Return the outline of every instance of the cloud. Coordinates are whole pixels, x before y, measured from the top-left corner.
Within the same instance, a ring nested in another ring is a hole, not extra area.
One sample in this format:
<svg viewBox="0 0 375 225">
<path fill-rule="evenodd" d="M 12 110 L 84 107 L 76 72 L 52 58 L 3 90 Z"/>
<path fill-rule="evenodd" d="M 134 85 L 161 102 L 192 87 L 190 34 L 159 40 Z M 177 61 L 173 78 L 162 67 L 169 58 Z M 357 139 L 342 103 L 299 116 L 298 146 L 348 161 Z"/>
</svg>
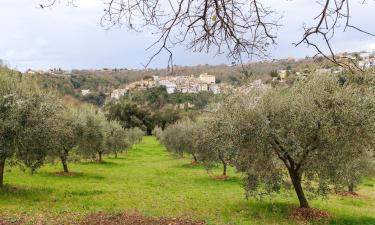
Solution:
<svg viewBox="0 0 375 225">
<path fill-rule="evenodd" d="M 0 57 L 9 61 L 11 65 L 24 70 L 28 68 L 42 68 L 61 67 L 69 69 L 74 68 L 129 67 L 128 68 L 141 67 L 154 52 L 145 50 L 157 38 L 148 32 L 140 33 L 131 32 L 126 28 L 114 28 L 108 32 L 98 25 L 103 12 L 103 0 L 77 0 L 77 7 L 67 7 L 62 3 L 49 9 L 40 9 L 39 5 L 42 0 L 0 0 L 0 21 L 2 21 L 0 40 Z M 284 15 L 281 21 L 283 25 L 278 32 L 278 44 L 270 49 L 273 57 L 284 58 L 290 56 L 301 57 L 314 54 L 313 49 L 308 49 L 304 46 L 297 48 L 293 47 L 292 43 L 298 41 L 303 33 L 301 29 L 303 21 L 309 24 L 314 23 L 313 19 L 319 12 L 319 5 L 310 0 L 289 1 L 283 0 L 272 0 L 263 2 Z M 334 48 L 338 51 L 348 51 L 366 49 L 374 49 L 375 38 L 350 30 L 344 33 L 338 32 L 334 40 Z M 224 56 L 213 57 L 213 54 L 195 53 L 188 51 L 182 46 L 174 48 L 174 56 L 175 64 L 183 65 L 228 63 L 232 61 Z M 352 14 L 354 23 L 375 33 L 373 22 L 374 18 L 375 4 L 369 4 L 364 7 L 357 3 L 353 3 Z M 152 63 L 150 67 L 165 67 L 167 63 L 167 55 L 162 54 Z"/>
</svg>

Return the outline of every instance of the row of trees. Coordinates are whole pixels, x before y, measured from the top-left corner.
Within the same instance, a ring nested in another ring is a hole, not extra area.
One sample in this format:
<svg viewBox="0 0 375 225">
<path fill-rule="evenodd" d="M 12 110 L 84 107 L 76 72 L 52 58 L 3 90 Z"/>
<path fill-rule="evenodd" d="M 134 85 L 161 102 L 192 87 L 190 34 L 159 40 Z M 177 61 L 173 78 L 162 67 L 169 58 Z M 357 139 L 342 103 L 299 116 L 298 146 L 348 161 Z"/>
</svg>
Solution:
<svg viewBox="0 0 375 225">
<path fill-rule="evenodd" d="M 232 95 L 224 100 L 217 111 L 195 121 L 183 120 L 173 125 L 169 126 L 163 131 L 159 128 L 155 129 L 154 133 L 169 150 L 179 154 L 188 153 L 192 155 L 195 160 L 199 160 L 211 165 L 217 163 L 223 164 L 223 174 L 226 175 L 227 165 L 232 165 L 240 172 L 246 175 L 244 185 L 247 194 L 254 195 L 277 192 L 284 186 L 293 187 L 297 195 L 301 208 L 310 208 L 305 192 L 318 195 L 324 195 L 333 190 L 341 190 L 346 186 L 352 191 L 366 168 L 373 152 L 375 129 L 375 106 L 374 93 L 370 85 L 373 78 L 357 78 L 315 75 L 304 79 L 297 80 L 292 87 L 276 87 L 259 96 L 253 93 Z"/>
<path fill-rule="evenodd" d="M 21 75 L 12 71 L 2 69 L 0 72 L 0 187 L 3 186 L 3 177 L 5 165 L 23 164 L 33 172 L 44 164 L 47 158 L 52 158 L 61 160 L 65 172 L 69 172 L 68 167 L 69 155 L 73 152 L 82 158 L 97 158 L 101 162 L 103 154 L 116 154 L 130 147 L 141 139 L 143 133 L 139 128 L 125 129 L 116 121 L 108 121 L 103 113 L 93 107 L 86 105 L 73 105 L 63 101 L 51 92 L 40 88 L 36 82 L 30 78 Z"/>
</svg>

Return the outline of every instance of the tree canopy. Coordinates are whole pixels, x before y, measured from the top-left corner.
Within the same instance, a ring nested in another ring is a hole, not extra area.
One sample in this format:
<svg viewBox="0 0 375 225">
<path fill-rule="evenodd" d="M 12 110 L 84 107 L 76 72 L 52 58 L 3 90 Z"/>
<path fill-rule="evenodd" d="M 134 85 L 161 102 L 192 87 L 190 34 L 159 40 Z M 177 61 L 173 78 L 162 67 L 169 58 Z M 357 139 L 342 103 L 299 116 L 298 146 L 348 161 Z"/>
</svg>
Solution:
<svg viewBox="0 0 375 225">
<path fill-rule="evenodd" d="M 234 123 L 234 125 L 242 135 L 241 145 L 236 152 L 238 158 L 234 165 L 247 175 L 246 186 L 247 193 L 271 192 L 279 190 L 285 180 L 287 174 L 297 194 L 301 207 L 309 207 L 304 190 L 318 194 L 325 194 L 331 189 L 330 184 L 337 184 L 343 180 L 337 179 L 342 175 L 343 169 L 351 165 L 373 147 L 375 101 L 372 94 L 367 88 L 362 88 L 352 84 L 341 84 L 336 76 L 323 76 L 315 75 L 304 80 L 300 80 L 291 88 L 279 88 L 271 90 L 258 101 L 252 104 L 248 104 L 248 108 L 244 110 L 237 110 L 233 118 L 248 118 Z"/>
</svg>

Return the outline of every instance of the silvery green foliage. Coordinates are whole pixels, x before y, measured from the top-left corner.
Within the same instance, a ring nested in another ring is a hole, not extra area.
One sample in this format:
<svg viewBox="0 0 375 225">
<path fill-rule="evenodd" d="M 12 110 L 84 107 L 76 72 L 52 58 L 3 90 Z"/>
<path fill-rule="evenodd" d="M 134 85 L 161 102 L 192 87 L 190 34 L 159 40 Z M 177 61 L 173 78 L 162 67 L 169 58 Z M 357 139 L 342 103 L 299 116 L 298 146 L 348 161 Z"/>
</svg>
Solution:
<svg viewBox="0 0 375 225">
<path fill-rule="evenodd" d="M 238 170 L 243 171 L 247 176 L 245 188 L 249 194 L 262 193 L 270 193 L 279 190 L 282 185 L 291 179 L 300 201 L 301 207 L 308 207 L 302 188 L 316 194 L 326 194 L 335 185 L 341 184 L 342 180 L 338 179 L 346 169 L 362 156 L 373 146 L 375 119 L 375 104 L 373 95 L 365 87 L 361 88 L 357 85 L 343 84 L 334 76 L 315 75 L 303 80 L 297 81 L 292 88 L 279 88 L 269 91 L 256 103 L 242 106 L 238 105 L 232 109 L 234 118 L 241 118 L 233 124 L 241 135 L 240 146 L 236 152 L 236 160 L 234 164 Z"/>
<path fill-rule="evenodd" d="M 18 116 L 17 111 L 16 104 L 19 99 L 19 95 L 18 82 L 15 78 L 9 75 L 7 71 L 1 70 L 0 73 L 0 160 L 4 160 L 9 157 L 12 156 L 15 150 L 15 146 L 14 144 L 16 135 L 17 127 Z"/>
<path fill-rule="evenodd" d="M 162 137 L 163 132 L 162 128 L 161 128 L 158 126 L 157 126 L 153 129 L 152 134 L 153 135 L 154 135 L 160 142 Z"/>
<path fill-rule="evenodd" d="M 104 153 L 105 149 L 105 126 L 107 121 L 102 113 L 95 109 L 91 107 L 87 107 L 84 113 L 84 125 L 80 142 L 79 143 L 79 150 L 82 155 L 87 158 L 95 158 L 96 154 Z"/>
<path fill-rule="evenodd" d="M 162 133 L 161 142 L 166 146 L 167 150 L 172 152 L 182 157 L 185 152 L 192 155 L 195 161 L 197 161 L 197 148 L 195 144 L 198 137 L 201 134 L 198 123 L 194 122 L 190 118 L 185 118 L 173 124 L 168 126 Z"/>
<path fill-rule="evenodd" d="M 54 126 L 54 132 L 51 133 L 53 136 L 55 143 L 53 150 L 49 156 L 50 156 L 53 161 L 57 158 L 62 162 L 65 172 L 69 172 L 67 164 L 71 157 L 71 151 L 77 149 L 83 134 L 84 125 L 84 119 L 80 110 L 80 106 L 73 106 L 68 103 L 64 103 L 62 111 L 57 115 L 58 118 Z M 74 153 L 79 153 L 78 151 Z"/>
<path fill-rule="evenodd" d="M 45 157 L 56 148 L 55 147 L 58 143 L 55 138 L 56 126 L 59 120 L 57 115 L 62 112 L 62 107 L 58 100 L 48 93 L 32 93 L 18 104 L 19 116 L 19 128 L 17 134 L 17 146 L 16 157 L 32 170 L 32 172 L 44 164 Z"/>
<path fill-rule="evenodd" d="M 131 146 L 140 142 L 145 134 L 143 130 L 138 127 L 136 127 L 132 128 L 126 129 L 126 135 L 128 142 L 129 140 L 130 146 Z"/>
<path fill-rule="evenodd" d="M 249 91 L 243 92 L 240 91 L 236 92 L 231 92 L 220 101 L 213 110 L 202 118 L 202 122 L 200 134 L 196 141 L 196 147 L 198 150 L 198 156 L 199 160 L 204 162 L 208 168 L 216 164 L 223 164 L 223 175 L 226 175 L 226 169 L 227 165 L 233 165 L 237 163 L 237 154 L 242 142 L 247 135 L 252 134 L 251 130 L 244 130 L 243 125 L 247 123 L 252 115 L 251 113 L 246 113 L 250 110 L 252 110 L 259 98 L 258 93 Z"/>
<path fill-rule="evenodd" d="M 107 123 L 105 143 L 105 147 L 108 151 L 108 152 L 112 153 L 116 155 L 124 151 L 132 145 L 131 140 L 129 140 L 128 134 L 126 130 L 116 121 L 111 121 Z"/>
<path fill-rule="evenodd" d="M 3 163 L 7 159 L 15 159 L 27 167 L 33 172 L 44 163 L 46 155 L 51 152 L 55 144 L 55 140 L 52 135 L 56 128 L 57 116 L 62 109 L 59 101 L 50 93 L 46 91 L 41 91 L 34 81 L 26 77 L 22 77 L 15 73 L 9 70 L 2 70 L 0 73 L 0 112 L 1 116 L 0 123 L 0 158 Z"/>
<path fill-rule="evenodd" d="M 79 143 L 78 147 L 79 151 L 84 157 L 89 158 L 96 158 L 96 154 L 99 154 L 99 162 L 102 155 L 111 153 L 116 155 L 129 148 L 135 144 L 141 141 L 144 133 L 141 129 L 137 128 L 123 129 L 119 122 L 115 121 L 107 121 L 103 113 L 102 114 L 99 110 L 92 107 L 86 106 L 83 111 L 84 123 L 83 122 L 82 132 Z"/>
</svg>

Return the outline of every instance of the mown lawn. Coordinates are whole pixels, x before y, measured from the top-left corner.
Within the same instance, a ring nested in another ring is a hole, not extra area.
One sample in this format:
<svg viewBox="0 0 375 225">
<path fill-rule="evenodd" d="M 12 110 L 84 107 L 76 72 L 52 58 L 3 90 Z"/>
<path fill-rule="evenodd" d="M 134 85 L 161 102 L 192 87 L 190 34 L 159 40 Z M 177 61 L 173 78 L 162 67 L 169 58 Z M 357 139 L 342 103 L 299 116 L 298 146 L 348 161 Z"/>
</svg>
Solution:
<svg viewBox="0 0 375 225">
<path fill-rule="evenodd" d="M 233 177 L 227 181 L 218 181 L 210 178 L 210 174 L 220 174 L 220 167 L 208 173 L 204 167 L 190 165 L 190 158 L 178 159 L 173 157 L 158 143 L 154 137 L 145 137 L 143 141 L 128 153 L 116 159 L 108 157 L 103 164 L 91 163 L 70 164 L 71 171 L 78 174 L 73 177 L 61 177 L 54 174 L 62 169 L 60 164 L 44 166 L 34 176 L 15 168 L 7 169 L 5 176 L 5 182 L 9 185 L 7 190 L 0 190 L 0 215 L 10 218 L 15 218 L 19 216 L 38 217 L 79 217 L 89 213 L 101 211 L 110 212 L 138 212 L 148 216 L 184 217 L 204 220 L 211 224 L 294 224 L 287 216 L 289 211 L 298 205 L 293 192 L 285 192 L 267 199 L 259 200 L 252 199 L 246 200 L 241 183 L 241 177 L 232 170 L 228 173 Z M 361 197 L 357 199 L 331 196 L 327 199 L 318 199 L 311 201 L 311 206 L 331 212 L 334 218 L 329 223 L 334 224 L 375 224 L 375 179 L 368 178 L 363 180 L 359 193 Z"/>
</svg>

